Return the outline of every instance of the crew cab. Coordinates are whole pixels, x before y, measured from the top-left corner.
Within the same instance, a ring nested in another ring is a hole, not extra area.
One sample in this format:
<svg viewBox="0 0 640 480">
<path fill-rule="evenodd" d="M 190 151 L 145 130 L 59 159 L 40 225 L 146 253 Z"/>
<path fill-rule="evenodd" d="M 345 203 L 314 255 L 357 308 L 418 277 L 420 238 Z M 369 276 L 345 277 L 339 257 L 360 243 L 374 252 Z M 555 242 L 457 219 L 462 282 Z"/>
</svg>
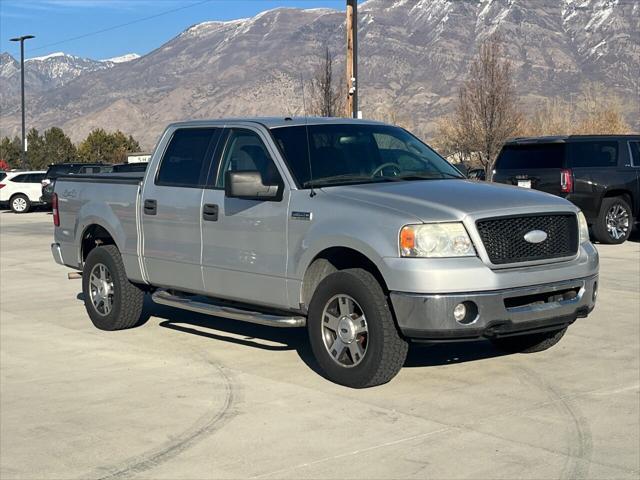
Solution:
<svg viewBox="0 0 640 480">
<path fill-rule="evenodd" d="M 261 118 L 174 123 L 165 130 L 144 173 L 60 176 L 55 186 L 53 255 L 56 262 L 81 272 L 85 306 L 94 325 L 101 330 L 126 329 L 140 324 L 145 293 L 157 303 L 206 314 L 277 327 L 305 327 L 317 362 L 328 379 L 354 388 L 384 384 L 396 375 L 406 359 L 408 343 L 488 339 L 507 351 L 536 352 L 556 344 L 576 319 L 587 316 L 595 306 L 598 283 L 598 253 L 589 241 L 586 220 L 576 206 L 559 197 L 529 189 L 466 180 L 461 173 L 415 136 L 396 126 L 361 120 L 306 118 Z"/>
<path fill-rule="evenodd" d="M 493 181 L 537 189 L 563 197 L 577 205 L 584 212 L 596 241 L 609 244 L 619 244 L 628 240 L 640 211 L 640 135 L 573 135 L 569 136 L 518 138 L 506 143 L 497 158 Z"/>
</svg>

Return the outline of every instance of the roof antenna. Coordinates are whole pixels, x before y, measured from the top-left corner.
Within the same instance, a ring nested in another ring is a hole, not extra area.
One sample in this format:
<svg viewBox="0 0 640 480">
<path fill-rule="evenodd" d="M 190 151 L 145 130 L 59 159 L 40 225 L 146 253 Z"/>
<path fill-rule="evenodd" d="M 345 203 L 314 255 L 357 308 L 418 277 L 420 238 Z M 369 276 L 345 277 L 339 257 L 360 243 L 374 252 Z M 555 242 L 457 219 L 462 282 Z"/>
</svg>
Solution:
<svg viewBox="0 0 640 480">
<path fill-rule="evenodd" d="M 309 135 L 308 120 L 306 108 L 306 100 L 305 95 L 304 82 L 302 72 L 300 75 L 301 87 L 302 91 L 303 109 L 303 113 L 305 120 L 305 129 L 306 133 L 307 149 L 309 169 L 309 181 L 312 182 L 313 180 L 312 166 L 310 148 L 310 140 Z M 313 187 L 313 183 L 311 183 L 310 188 L 310 197 L 313 198 L 316 194 L 316 193 Z"/>
</svg>

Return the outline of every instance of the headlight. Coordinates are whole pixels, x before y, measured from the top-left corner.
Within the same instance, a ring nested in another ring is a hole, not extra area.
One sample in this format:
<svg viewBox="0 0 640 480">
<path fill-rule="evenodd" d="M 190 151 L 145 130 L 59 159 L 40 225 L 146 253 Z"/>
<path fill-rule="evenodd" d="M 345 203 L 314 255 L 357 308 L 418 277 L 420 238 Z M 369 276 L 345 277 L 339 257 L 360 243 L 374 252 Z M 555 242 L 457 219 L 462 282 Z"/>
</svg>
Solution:
<svg viewBox="0 0 640 480">
<path fill-rule="evenodd" d="M 589 230 L 587 221 L 582 211 L 579 211 L 578 214 L 579 238 L 580 244 L 587 242 L 589 242 Z"/>
<path fill-rule="evenodd" d="M 476 252 L 465 228 L 462 223 L 446 223 L 432 224 L 410 225 L 403 227 L 400 233 L 400 252 L 402 257 L 452 257 L 475 256 Z"/>
</svg>

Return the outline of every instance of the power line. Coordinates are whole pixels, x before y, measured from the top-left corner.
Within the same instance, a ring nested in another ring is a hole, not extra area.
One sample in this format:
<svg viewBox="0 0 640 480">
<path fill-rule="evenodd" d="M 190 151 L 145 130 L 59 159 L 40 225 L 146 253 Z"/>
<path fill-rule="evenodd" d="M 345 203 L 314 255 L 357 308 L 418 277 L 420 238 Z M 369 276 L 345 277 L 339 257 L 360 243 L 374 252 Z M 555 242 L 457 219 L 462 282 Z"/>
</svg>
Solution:
<svg viewBox="0 0 640 480">
<path fill-rule="evenodd" d="M 205 4 L 215 0 L 203 0 L 188 5 L 168 10 L 152 15 L 127 22 L 102 29 L 58 41 L 35 48 L 31 49 L 31 51 L 36 51 L 69 42 L 74 41 L 110 31 L 162 16 L 179 11 Z"/>
</svg>

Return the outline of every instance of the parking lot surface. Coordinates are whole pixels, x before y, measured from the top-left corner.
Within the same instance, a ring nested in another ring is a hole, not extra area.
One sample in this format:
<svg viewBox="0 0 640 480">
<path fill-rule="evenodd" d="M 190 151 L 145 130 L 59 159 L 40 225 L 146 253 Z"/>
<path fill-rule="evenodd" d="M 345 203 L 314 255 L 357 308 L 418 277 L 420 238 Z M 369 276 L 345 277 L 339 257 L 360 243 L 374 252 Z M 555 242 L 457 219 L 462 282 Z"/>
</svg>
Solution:
<svg viewBox="0 0 640 480">
<path fill-rule="evenodd" d="M 578 320 L 555 348 L 538 354 L 502 355 L 487 342 L 412 347 L 405 367 L 390 384 L 367 390 L 352 390 L 327 382 L 316 371 L 303 330 L 274 329 L 193 314 L 147 303 L 148 321 L 136 330 L 101 332 L 93 327 L 83 307 L 80 280 L 66 280 L 67 270 L 53 263 L 49 248 L 52 238 L 52 217 L 43 211 L 22 216 L 0 211 L 0 475 L 2 479 L 142 478 L 167 479 L 242 478 L 638 478 L 640 471 L 640 238 L 619 246 L 601 246 L 601 277 L 599 304 L 590 318 Z"/>
</svg>

